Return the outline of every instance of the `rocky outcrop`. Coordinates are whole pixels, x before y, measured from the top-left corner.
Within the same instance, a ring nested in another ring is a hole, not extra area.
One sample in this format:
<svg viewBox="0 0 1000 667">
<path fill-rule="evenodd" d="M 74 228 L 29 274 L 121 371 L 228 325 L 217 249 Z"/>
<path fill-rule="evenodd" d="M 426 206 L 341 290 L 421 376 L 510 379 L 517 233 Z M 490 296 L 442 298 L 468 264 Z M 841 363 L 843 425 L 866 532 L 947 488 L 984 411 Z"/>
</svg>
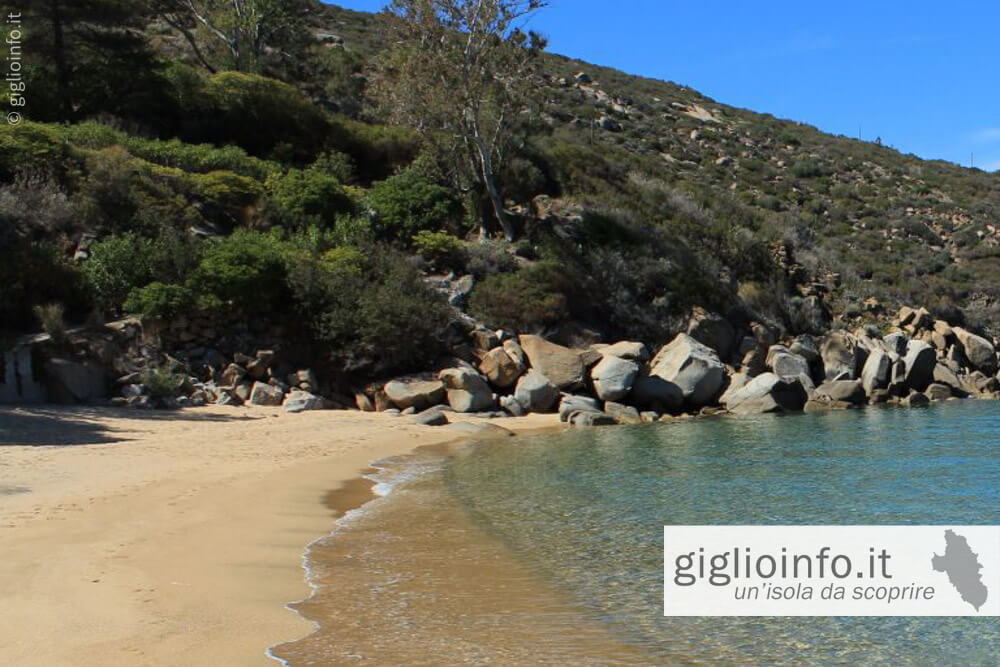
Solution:
<svg viewBox="0 0 1000 667">
<path fill-rule="evenodd" d="M 725 368 L 715 351 L 686 334 L 680 334 L 670 343 L 661 349 L 651 363 L 649 377 L 654 377 L 673 384 L 679 387 L 686 404 L 693 407 L 700 407 L 710 404 L 723 390 L 726 379 Z"/>
<path fill-rule="evenodd" d="M 934 368 L 937 362 L 935 350 L 927 342 L 912 340 L 908 343 L 906 354 L 903 360 L 905 368 L 904 384 L 908 389 L 919 392 L 924 391 L 933 379 Z"/>
<path fill-rule="evenodd" d="M 687 334 L 697 341 L 714 350 L 721 359 L 726 360 L 730 358 L 736 343 L 736 333 L 732 325 L 720 315 L 696 308 L 690 320 L 687 330 Z"/>
<path fill-rule="evenodd" d="M 524 364 L 510 355 L 504 347 L 496 347 L 485 353 L 479 365 L 479 369 L 492 385 L 501 389 L 507 389 L 514 385 L 525 369 Z"/>
<path fill-rule="evenodd" d="M 602 359 L 591 371 L 591 378 L 593 382 L 594 390 L 598 398 L 605 401 L 618 401 L 630 393 L 639 371 L 639 366 L 636 362 L 605 354 Z"/>
<path fill-rule="evenodd" d="M 528 335 L 521 335 L 518 340 L 531 367 L 543 375 L 560 390 L 569 390 L 583 386 L 585 378 L 585 368 L 580 351 L 564 347 L 548 341 L 538 336 Z"/>
<path fill-rule="evenodd" d="M 781 377 L 792 378 L 802 375 L 806 376 L 810 376 L 810 364 L 805 358 L 797 354 L 792 353 L 788 348 L 782 345 L 775 345 L 770 348 L 766 359 L 766 363 L 773 373 Z"/>
<path fill-rule="evenodd" d="M 970 332 L 965 329 L 956 327 L 953 331 L 962 347 L 964 355 L 973 368 L 989 375 L 997 373 L 997 355 L 994 345 L 988 340 Z"/>
<path fill-rule="evenodd" d="M 834 332 L 829 335 L 821 346 L 820 352 L 825 372 L 825 379 L 829 380 L 840 379 L 856 379 L 864 363 L 862 353 L 852 337 L 842 332 Z"/>
</svg>

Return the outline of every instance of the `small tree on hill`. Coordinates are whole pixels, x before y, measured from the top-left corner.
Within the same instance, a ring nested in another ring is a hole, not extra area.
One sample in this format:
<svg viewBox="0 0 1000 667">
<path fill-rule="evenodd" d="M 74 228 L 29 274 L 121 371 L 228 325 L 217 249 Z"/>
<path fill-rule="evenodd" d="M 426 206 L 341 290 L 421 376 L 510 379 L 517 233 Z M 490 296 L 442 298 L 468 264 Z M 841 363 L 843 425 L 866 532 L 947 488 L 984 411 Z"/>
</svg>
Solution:
<svg viewBox="0 0 1000 667">
<path fill-rule="evenodd" d="M 532 76 L 546 41 L 535 32 L 524 32 L 523 25 L 530 16 L 547 4 L 544 0 L 394 0 L 386 10 L 397 45 L 381 61 L 373 90 L 393 120 L 417 128 L 440 158 L 449 163 L 457 187 L 471 196 L 483 239 L 489 236 L 498 223 L 508 240 L 514 240 L 515 233 L 505 209 L 497 177 L 505 161 L 522 140 L 518 128 L 537 91 Z"/>
</svg>

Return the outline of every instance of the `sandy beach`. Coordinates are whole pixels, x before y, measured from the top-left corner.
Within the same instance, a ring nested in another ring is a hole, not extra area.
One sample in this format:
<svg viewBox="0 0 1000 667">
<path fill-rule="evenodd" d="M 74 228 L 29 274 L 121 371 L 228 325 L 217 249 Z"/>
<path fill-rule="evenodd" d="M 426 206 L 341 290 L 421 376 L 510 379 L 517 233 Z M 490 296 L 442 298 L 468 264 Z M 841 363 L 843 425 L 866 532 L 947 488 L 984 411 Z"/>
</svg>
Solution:
<svg viewBox="0 0 1000 667">
<path fill-rule="evenodd" d="M 315 412 L 289 416 L 274 408 L 205 408 L 165 414 L 94 408 L 4 408 L 0 408 L 0 650 L 6 663 L 29 667 L 144 665 L 276 665 L 265 653 L 268 646 L 301 637 L 311 632 L 311 624 L 283 606 L 309 595 L 301 563 L 306 545 L 330 530 L 337 514 L 324 501 L 331 491 L 351 482 L 372 460 L 458 439 L 456 430 L 416 426 L 406 419 L 354 412 Z M 554 414 L 491 421 L 518 433 L 558 427 Z"/>
</svg>

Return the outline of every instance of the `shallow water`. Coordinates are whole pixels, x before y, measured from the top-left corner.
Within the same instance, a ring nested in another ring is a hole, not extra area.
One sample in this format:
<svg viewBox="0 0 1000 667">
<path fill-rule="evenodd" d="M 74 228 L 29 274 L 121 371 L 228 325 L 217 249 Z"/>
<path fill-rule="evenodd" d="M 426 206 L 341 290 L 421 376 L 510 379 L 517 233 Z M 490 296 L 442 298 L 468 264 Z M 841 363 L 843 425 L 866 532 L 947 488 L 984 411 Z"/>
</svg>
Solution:
<svg viewBox="0 0 1000 667">
<path fill-rule="evenodd" d="M 321 627 L 310 639 L 279 649 L 292 665 L 373 664 L 661 664 L 1000 665 L 1000 623 L 997 619 L 825 618 L 663 618 L 662 613 L 662 526 L 673 524 L 1000 524 L 1000 403 L 969 401 L 920 410 L 878 409 L 826 414 L 715 420 L 680 424 L 582 430 L 473 447 L 446 458 L 425 456 L 386 473 L 398 483 L 393 493 L 365 507 L 311 553 L 318 595 L 300 610 Z"/>
</svg>

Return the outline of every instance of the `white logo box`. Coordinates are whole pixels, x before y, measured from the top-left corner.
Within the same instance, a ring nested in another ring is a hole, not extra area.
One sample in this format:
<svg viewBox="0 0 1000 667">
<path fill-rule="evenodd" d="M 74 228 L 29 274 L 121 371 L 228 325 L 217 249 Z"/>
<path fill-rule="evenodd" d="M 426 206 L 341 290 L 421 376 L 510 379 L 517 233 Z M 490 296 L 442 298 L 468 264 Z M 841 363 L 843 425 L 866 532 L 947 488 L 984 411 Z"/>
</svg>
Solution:
<svg viewBox="0 0 1000 667">
<path fill-rule="evenodd" d="M 1000 526 L 664 526 L 664 616 L 1000 616 Z"/>
</svg>

